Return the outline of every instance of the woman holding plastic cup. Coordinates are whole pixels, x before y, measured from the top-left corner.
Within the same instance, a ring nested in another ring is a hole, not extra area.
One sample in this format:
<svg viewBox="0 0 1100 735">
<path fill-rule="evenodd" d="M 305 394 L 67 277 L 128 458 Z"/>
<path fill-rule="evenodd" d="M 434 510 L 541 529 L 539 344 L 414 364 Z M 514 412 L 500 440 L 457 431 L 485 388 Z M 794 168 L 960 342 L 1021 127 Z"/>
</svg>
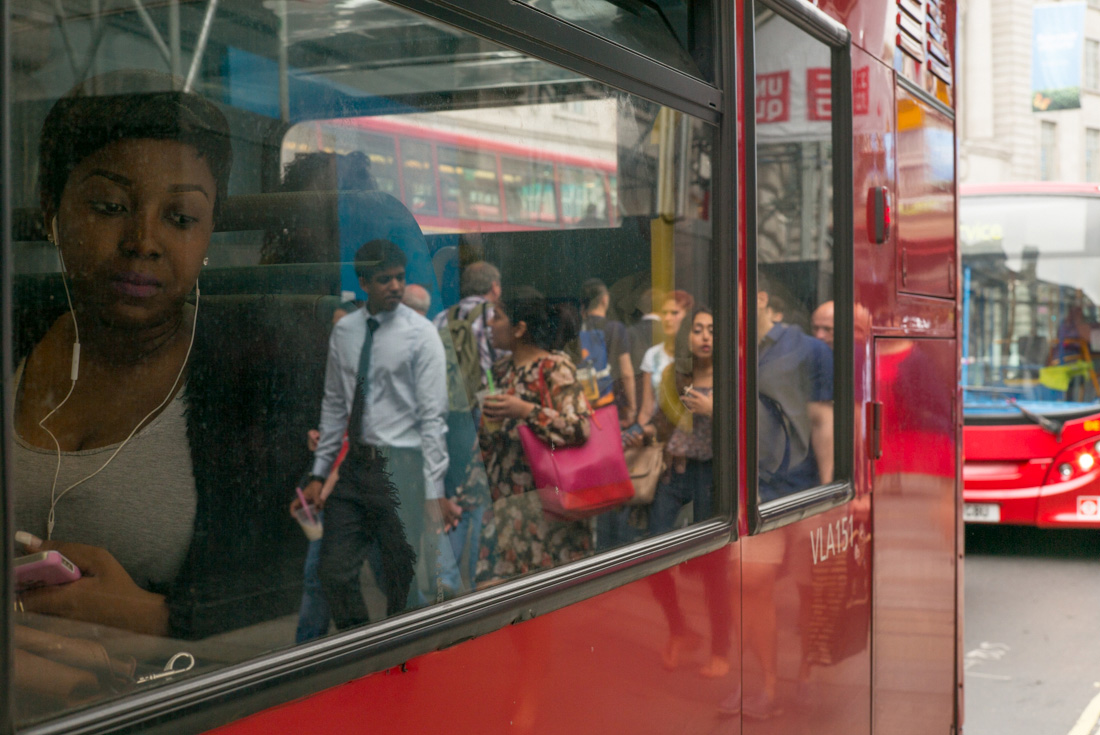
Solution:
<svg viewBox="0 0 1100 735">
<path fill-rule="evenodd" d="M 589 522 L 553 522 L 545 519 L 518 432 L 519 425 L 528 425 L 542 440 L 559 446 L 583 443 L 588 439 L 590 408 L 576 377 L 576 369 L 569 357 L 559 349 L 575 335 L 567 334 L 569 321 L 563 321 L 541 293 L 530 287 L 508 288 L 494 305 L 491 329 L 493 347 L 512 352 L 493 366 L 491 386 L 496 390 L 484 395 L 479 439 L 493 503 L 485 515 L 476 578 L 478 587 L 489 586 L 515 576 L 584 557 L 592 552 Z"/>
</svg>

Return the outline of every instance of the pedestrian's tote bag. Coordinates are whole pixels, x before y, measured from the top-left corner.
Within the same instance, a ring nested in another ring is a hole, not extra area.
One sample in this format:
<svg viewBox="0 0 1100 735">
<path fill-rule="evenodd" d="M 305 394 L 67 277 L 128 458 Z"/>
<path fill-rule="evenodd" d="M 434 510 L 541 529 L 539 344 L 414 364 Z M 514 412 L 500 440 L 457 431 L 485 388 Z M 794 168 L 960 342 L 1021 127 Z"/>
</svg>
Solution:
<svg viewBox="0 0 1100 735">
<path fill-rule="evenodd" d="M 634 496 L 634 489 L 624 457 L 617 408 L 611 405 L 595 410 L 591 417 L 589 437 L 583 445 L 549 446 L 540 439 L 529 426 L 522 425 L 518 428 L 519 436 L 532 472 L 532 478 L 542 501 L 544 514 L 550 519 L 560 521 L 580 520 L 628 502 Z M 550 405 L 544 377 L 540 371 L 540 383 L 543 405 Z"/>
</svg>

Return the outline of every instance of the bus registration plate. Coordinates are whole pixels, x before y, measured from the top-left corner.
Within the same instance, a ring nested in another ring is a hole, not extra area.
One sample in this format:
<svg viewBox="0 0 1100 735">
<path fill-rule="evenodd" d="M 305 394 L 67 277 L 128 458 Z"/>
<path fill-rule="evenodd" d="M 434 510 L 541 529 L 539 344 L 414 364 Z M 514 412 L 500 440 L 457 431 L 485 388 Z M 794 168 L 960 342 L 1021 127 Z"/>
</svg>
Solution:
<svg viewBox="0 0 1100 735">
<path fill-rule="evenodd" d="M 1000 522 L 1000 508 L 998 504 L 992 503 L 965 503 L 963 511 L 963 520 L 967 522 L 990 523 L 996 523 Z"/>
</svg>

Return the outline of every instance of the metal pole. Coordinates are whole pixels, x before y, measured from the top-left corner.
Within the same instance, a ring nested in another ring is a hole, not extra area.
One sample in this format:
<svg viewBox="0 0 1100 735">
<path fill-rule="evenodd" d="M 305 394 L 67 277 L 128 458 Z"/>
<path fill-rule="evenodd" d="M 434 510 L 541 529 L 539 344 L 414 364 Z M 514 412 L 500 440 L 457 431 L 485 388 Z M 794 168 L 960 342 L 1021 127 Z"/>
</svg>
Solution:
<svg viewBox="0 0 1100 735">
<path fill-rule="evenodd" d="M 12 382 L 13 347 L 12 296 L 13 250 L 11 240 L 11 107 L 11 7 L 8 0 L 0 0 L 0 405 L 3 415 L 0 425 L 0 537 L 0 734 L 7 735 L 14 732 L 14 651 L 12 643 L 14 592 L 11 571 L 13 560 L 14 508 L 11 477 L 13 397 Z"/>
<path fill-rule="evenodd" d="M 171 63 L 171 53 L 168 46 L 164 41 L 150 16 L 144 7 L 142 0 L 133 0 L 133 4 L 145 26 L 149 33 L 150 37 L 157 46 L 166 62 Z"/>
<path fill-rule="evenodd" d="M 290 120 L 289 105 L 289 67 L 288 54 L 289 38 L 287 4 L 286 0 L 278 0 L 277 11 L 279 22 L 279 45 L 278 49 L 279 85 L 279 98 L 281 119 L 285 122 Z"/>
<path fill-rule="evenodd" d="M 683 115 L 678 113 L 677 118 L 679 138 L 679 157 L 675 211 L 675 217 L 677 221 L 683 220 L 686 214 L 689 184 L 689 174 L 691 163 L 691 124 Z"/>
<path fill-rule="evenodd" d="M 169 37 L 170 55 L 169 64 L 171 73 L 174 79 L 178 79 L 182 73 L 181 46 L 180 34 L 181 32 L 180 9 L 178 0 L 171 0 L 169 7 Z"/>
<path fill-rule="evenodd" d="M 966 397 L 965 390 L 968 383 L 969 361 L 970 302 L 971 294 L 971 267 L 964 267 L 963 272 L 964 276 L 962 298 L 962 310 L 961 381 L 964 391 L 963 398 L 965 404 Z"/>
<path fill-rule="evenodd" d="M 60 33 L 73 74 L 76 76 L 79 71 L 76 61 L 75 51 L 73 47 L 65 26 L 65 12 L 60 0 L 55 0 L 54 5 L 55 15 Z"/>
<path fill-rule="evenodd" d="M 204 55 L 205 50 L 216 9 L 218 4 L 217 0 L 210 0 L 207 9 L 197 43 L 195 48 L 190 67 L 183 89 L 184 92 L 190 92 L 192 88 Z"/>
<path fill-rule="evenodd" d="M 99 22 L 94 25 L 94 34 L 88 49 L 83 65 L 76 74 L 76 80 L 79 84 L 88 78 L 89 73 L 93 72 L 95 60 L 99 48 L 108 29 L 108 25 L 104 22 Z M 98 6 L 93 12 L 99 13 Z"/>
</svg>

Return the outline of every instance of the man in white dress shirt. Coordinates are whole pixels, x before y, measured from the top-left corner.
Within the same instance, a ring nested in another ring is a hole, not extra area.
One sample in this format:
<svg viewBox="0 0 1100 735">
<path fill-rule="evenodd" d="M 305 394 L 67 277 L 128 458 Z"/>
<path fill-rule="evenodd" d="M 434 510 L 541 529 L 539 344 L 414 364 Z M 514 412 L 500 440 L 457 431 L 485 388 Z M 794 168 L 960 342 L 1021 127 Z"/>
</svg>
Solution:
<svg viewBox="0 0 1100 735">
<path fill-rule="evenodd" d="M 387 597 L 387 612 L 391 615 L 420 602 L 412 570 L 427 516 L 431 523 L 426 538 L 434 542 L 437 526 L 452 527 L 462 512 L 455 503 L 444 497 L 443 478 L 449 465 L 445 439 L 448 404 L 445 351 L 432 323 L 403 304 L 406 259 L 401 249 L 386 239 L 368 241 L 356 254 L 356 271 L 367 298 L 366 306 L 342 318 L 334 327 L 330 341 L 318 441 L 311 478 L 304 492 L 309 500 L 325 507 L 320 569 L 321 584 L 338 628 L 343 629 L 370 621 L 359 585 L 360 568 L 375 543 L 380 550 L 379 584 Z M 345 430 L 349 437 L 349 450 L 333 493 L 322 504 L 320 489 L 339 451 Z M 433 577 L 433 558 L 425 569 Z M 434 557 L 434 543 L 427 544 Z"/>
</svg>

